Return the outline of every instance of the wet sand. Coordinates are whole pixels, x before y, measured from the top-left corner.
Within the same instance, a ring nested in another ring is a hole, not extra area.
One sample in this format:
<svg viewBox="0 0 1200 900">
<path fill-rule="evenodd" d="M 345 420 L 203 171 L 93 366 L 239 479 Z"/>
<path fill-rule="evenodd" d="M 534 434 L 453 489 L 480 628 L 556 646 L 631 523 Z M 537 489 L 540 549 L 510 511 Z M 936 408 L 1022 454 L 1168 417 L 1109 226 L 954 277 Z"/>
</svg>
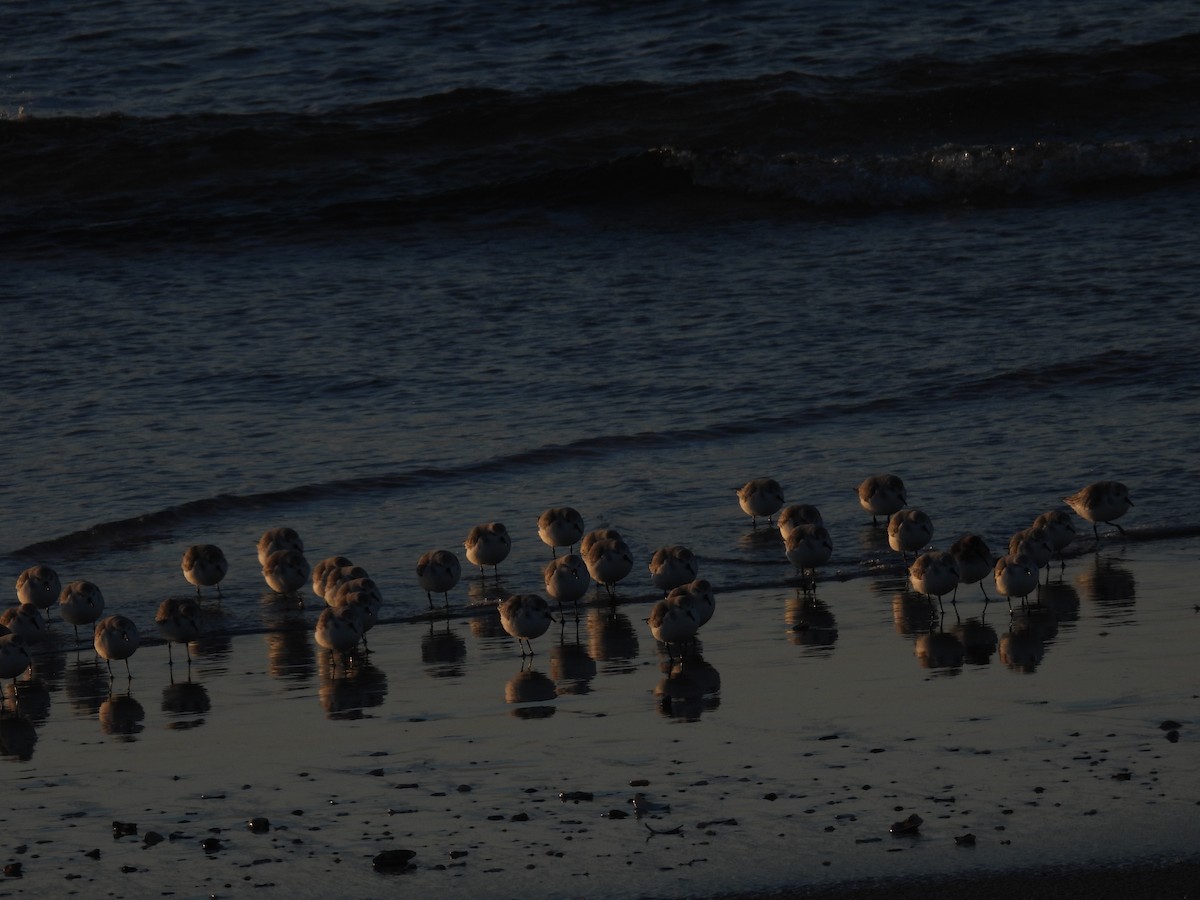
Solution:
<svg viewBox="0 0 1200 900">
<path fill-rule="evenodd" d="M 0 726 L 8 809 L 2 860 L 21 869 L 0 881 L 1 896 L 328 896 L 377 897 L 409 891 L 446 897 L 693 897 L 735 894 L 791 897 L 928 895 L 930 879 L 953 894 L 1044 897 L 1055 880 L 1035 873 L 1066 872 L 1071 894 L 1101 897 L 1121 880 L 1106 872 L 1083 888 L 1079 872 L 1115 867 L 1133 872 L 1134 896 L 1177 896 L 1196 871 L 1195 821 L 1200 801 L 1195 643 L 1200 622 L 1196 539 L 1111 546 L 1099 556 L 1073 559 L 1045 593 L 1046 614 L 1011 622 L 1004 604 L 992 602 L 985 615 L 975 586 L 930 636 L 928 607 L 891 576 L 820 583 L 817 603 L 804 602 L 790 586 L 718 594 L 717 614 L 703 632 L 702 657 L 672 668 L 648 636 L 645 604 L 589 608 L 534 643 L 538 655 L 524 662 L 492 612 L 381 625 L 370 633 L 370 660 L 334 670 L 312 643 L 313 600 L 301 609 L 264 597 L 264 613 L 280 630 L 206 639 L 194 645 L 190 673 L 178 646 L 173 669 L 163 644 L 144 645 L 113 683 L 90 650 L 39 656 L 34 679 L 19 684 L 21 716 L 8 713 Z M 373 861 L 393 849 L 414 853 L 401 870 L 377 872 Z M 910 834 L 892 834 L 892 825 L 916 814 L 923 822 Z"/>
</svg>

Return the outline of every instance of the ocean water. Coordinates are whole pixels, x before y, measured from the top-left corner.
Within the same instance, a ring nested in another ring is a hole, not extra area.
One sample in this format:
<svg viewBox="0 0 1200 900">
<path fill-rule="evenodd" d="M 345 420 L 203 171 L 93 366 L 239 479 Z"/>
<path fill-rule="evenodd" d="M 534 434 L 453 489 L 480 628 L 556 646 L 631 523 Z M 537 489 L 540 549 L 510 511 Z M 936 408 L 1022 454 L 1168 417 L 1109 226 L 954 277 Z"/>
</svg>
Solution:
<svg viewBox="0 0 1200 900">
<path fill-rule="evenodd" d="M 506 589 L 537 588 L 547 552 L 534 532 L 542 508 L 575 505 L 589 526 L 619 527 L 642 560 L 667 542 L 691 545 L 719 585 L 786 575 L 778 545 L 751 532 L 732 491 L 750 477 L 777 477 L 791 502 L 817 503 L 834 531 L 836 570 L 849 577 L 880 562 L 851 490 L 866 474 L 895 470 L 936 523 L 935 545 L 974 529 L 998 544 L 1077 487 L 1105 477 L 1127 481 L 1137 504 L 1126 523 L 1148 530 L 1196 524 L 1197 334 L 1200 23 L 1190 4 L 1011 4 L 933 3 L 916 12 L 892 4 L 564 3 L 547 5 L 301 4 L 259 12 L 213 3 L 193 23 L 151 3 L 13 5 L 0 137 L 5 334 L 0 550 L 11 576 L 35 559 L 110 590 L 110 605 L 141 604 L 186 588 L 177 565 L 185 546 L 207 540 L 227 548 L 230 628 L 254 626 L 260 579 L 251 548 L 264 527 L 288 522 L 302 531 L 311 560 L 341 552 L 368 568 L 400 617 L 426 606 L 413 569 L 425 549 L 458 546 L 476 521 L 506 521 L 516 540 Z"/>
</svg>

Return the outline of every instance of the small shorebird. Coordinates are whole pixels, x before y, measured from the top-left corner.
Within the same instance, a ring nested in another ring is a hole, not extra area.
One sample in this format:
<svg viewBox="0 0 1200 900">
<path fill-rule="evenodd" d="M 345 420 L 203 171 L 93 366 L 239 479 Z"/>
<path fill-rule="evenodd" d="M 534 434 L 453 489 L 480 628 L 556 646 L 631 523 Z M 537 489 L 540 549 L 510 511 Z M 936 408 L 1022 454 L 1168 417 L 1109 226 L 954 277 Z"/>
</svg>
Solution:
<svg viewBox="0 0 1200 900">
<path fill-rule="evenodd" d="M 260 537 L 256 546 L 258 558 L 260 565 L 265 565 L 267 560 L 273 553 L 283 550 L 293 550 L 303 555 L 304 550 L 303 542 L 296 530 L 286 525 L 267 529 Z"/>
<path fill-rule="evenodd" d="M 955 590 L 960 581 L 960 572 L 954 556 L 949 551 L 931 550 L 915 558 L 909 569 L 909 576 L 912 587 L 917 592 L 937 597 L 940 608 L 942 596 Z"/>
<path fill-rule="evenodd" d="M 538 530 L 539 538 L 552 549 L 552 554 L 557 555 L 556 548 L 560 546 L 567 547 L 569 552 L 573 552 L 575 544 L 579 542 L 584 534 L 584 522 L 579 512 L 572 507 L 558 507 L 545 510 L 538 518 Z"/>
<path fill-rule="evenodd" d="M 262 574 L 267 585 L 271 590 L 279 594 L 290 594 L 296 592 L 308 582 L 311 572 L 309 564 L 301 551 L 289 548 L 275 550 L 270 553 L 262 564 Z"/>
<path fill-rule="evenodd" d="M 520 594 L 510 596 L 499 604 L 499 613 L 502 626 L 509 635 L 517 639 L 523 659 L 526 655 L 525 646 L 528 645 L 528 656 L 533 655 L 531 640 L 542 636 L 548 629 L 551 622 L 555 621 L 544 598 L 536 594 Z"/>
<path fill-rule="evenodd" d="M 1025 552 L 1039 569 L 1044 565 L 1049 571 L 1049 566 L 1054 554 L 1054 549 L 1044 529 L 1036 525 L 1014 533 L 1009 541 L 1008 550 L 1010 554 Z"/>
<path fill-rule="evenodd" d="M 363 611 L 355 604 L 347 604 L 342 606 L 327 606 L 319 615 L 314 631 L 314 641 L 321 647 L 329 651 L 332 658 L 335 653 L 344 658 L 363 638 Z"/>
<path fill-rule="evenodd" d="M 903 509 L 907 503 L 907 493 L 902 480 L 894 474 L 879 474 L 868 477 L 857 486 L 858 499 L 863 509 L 872 515 L 872 525 L 878 525 L 877 517 L 881 515 L 889 517 Z"/>
<path fill-rule="evenodd" d="M 61 619 L 74 627 L 76 640 L 78 641 L 78 626 L 94 623 L 103 614 L 105 603 L 100 589 L 93 583 L 86 581 L 73 581 L 65 585 L 59 599 L 59 608 Z"/>
<path fill-rule="evenodd" d="M 326 579 L 332 571 L 353 565 L 346 556 L 337 555 L 321 559 L 312 569 L 312 589 L 315 595 L 324 601 L 325 597 Z"/>
<path fill-rule="evenodd" d="M 479 566 L 482 577 L 485 571 L 485 566 L 492 566 L 495 574 L 498 578 L 498 565 L 507 558 L 511 550 L 511 538 L 505 526 L 497 521 L 473 526 L 464 542 L 465 556 L 471 564 Z"/>
<path fill-rule="evenodd" d="M 21 636 L 25 642 L 27 646 L 33 646 L 40 643 L 46 636 L 46 626 L 40 611 L 34 604 L 22 602 L 18 605 L 7 608 L 0 612 L 0 626 L 4 627 L 11 633 Z"/>
<path fill-rule="evenodd" d="M 809 504 L 792 504 L 783 508 L 778 517 L 777 522 L 781 536 L 785 541 L 795 528 L 800 525 L 823 525 L 823 519 L 817 507 Z"/>
<path fill-rule="evenodd" d="M 686 593 L 669 594 L 669 595 L 655 604 L 647 620 L 652 635 L 656 641 L 666 646 L 669 658 L 673 660 L 675 656 L 673 648 L 679 647 L 682 655 L 682 647 L 694 638 L 699 627 L 690 598 Z"/>
<path fill-rule="evenodd" d="M 364 648 L 367 648 L 366 633 L 377 624 L 383 601 L 382 594 L 376 582 L 369 577 L 360 577 L 340 583 L 334 591 L 327 595 L 327 604 L 332 607 L 351 605 L 357 606 L 360 611 L 360 627 Z"/>
<path fill-rule="evenodd" d="M 16 583 L 16 591 L 19 602 L 31 603 L 40 610 L 48 610 L 57 602 L 62 589 L 59 577 L 53 569 L 45 565 L 36 565 L 26 569 L 19 574 Z"/>
<path fill-rule="evenodd" d="M 585 549 L 581 541 L 581 553 L 591 578 L 599 584 L 604 585 L 610 598 L 615 597 L 615 585 L 632 571 L 633 563 L 633 555 L 623 539 L 616 537 L 601 537 L 588 542 Z"/>
<path fill-rule="evenodd" d="M 32 660 L 29 650 L 23 638 L 15 634 L 2 634 L 0 638 L 0 679 L 12 679 L 14 683 L 14 697 L 18 696 L 15 690 L 15 679 L 30 667 Z"/>
<path fill-rule="evenodd" d="M 1024 603 L 1031 592 L 1037 589 L 1039 582 L 1039 569 L 1027 555 L 1010 553 L 996 561 L 994 574 L 997 591 L 1009 600 L 1010 610 L 1012 597 L 1020 597 Z"/>
<path fill-rule="evenodd" d="M 579 555 L 587 560 L 590 548 L 598 541 L 603 540 L 623 540 L 622 536 L 618 530 L 611 528 L 600 528 L 587 532 L 579 542 Z"/>
<path fill-rule="evenodd" d="M 784 495 L 782 487 L 774 478 L 760 478 L 749 481 L 736 491 L 741 509 L 752 518 L 752 527 L 756 527 L 757 517 L 765 517 L 770 525 L 773 515 L 784 505 Z"/>
<path fill-rule="evenodd" d="M 949 553 L 953 556 L 959 571 L 959 584 L 979 583 L 986 602 L 991 602 L 983 585 L 983 579 L 994 571 L 995 558 L 983 538 L 979 534 L 967 533 L 957 540 L 949 547 Z M 956 601 L 956 589 L 952 602 Z"/>
<path fill-rule="evenodd" d="M 652 583 L 665 592 L 696 579 L 698 572 L 698 560 L 689 548 L 679 545 L 672 545 L 661 548 L 654 553 L 649 564 Z"/>
<path fill-rule="evenodd" d="M 126 661 L 127 677 L 132 678 L 128 660 L 138 648 L 140 641 L 136 625 L 128 618 L 122 615 L 114 614 L 103 618 L 96 625 L 93 644 L 96 653 L 106 660 L 111 679 L 113 675 L 110 662 L 115 659 Z"/>
<path fill-rule="evenodd" d="M 227 574 L 228 564 L 224 554 L 218 546 L 210 544 L 200 544 L 189 546 L 182 557 L 181 568 L 187 581 L 197 588 L 197 597 L 201 597 L 201 588 L 216 586 L 219 598 L 221 594 L 219 583 Z"/>
<path fill-rule="evenodd" d="M 160 634 L 167 643 L 169 655 L 169 665 L 173 665 L 173 654 L 171 644 L 183 642 L 189 665 L 191 663 L 189 643 L 199 637 L 201 632 L 201 611 L 199 605 L 191 599 L 170 597 L 161 602 L 156 612 L 155 622 Z"/>
<path fill-rule="evenodd" d="M 565 603 L 570 603 L 577 608 L 578 602 L 587 592 L 591 585 L 591 577 L 583 559 L 575 554 L 568 554 L 561 557 L 557 557 L 544 566 L 543 577 L 546 592 L 551 598 L 558 601 L 560 612 Z"/>
<path fill-rule="evenodd" d="M 1098 481 L 1063 499 L 1080 516 L 1093 524 L 1094 538 L 1099 543 L 1097 525 L 1102 522 L 1113 526 L 1124 536 L 1125 530 L 1113 520 L 1123 515 L 1133 504 L 1126 486 L 1122 483 L 1114 481 Z"/>
<path fill-rule="evenodd" d="M 1077 535 L 1076 530 L 1069 514 L 1061 510 L 1051 510 L 1041 514 L 1033 521 L 1033 526 L 1042 528 L 1045 532 L 1048 540 L 1060 559 L 1061 567 L 1065 569 L 1065 561 L 1064 552 Z"/>
<path fill-rule="evenodd" d="M 443 593 L 445 606 L 449 605 L 448 592 L 458 584 L 461 576 L 460 562 L 455 554 L 446 550 L 432 550 L 422 554 L 418 561 L 416 569 L 421 587 L 426 590 L 431 610 L 433 607 L 432 592 Z"/>
<path fill-rule="evenodd" d="M 715 612 L 716 599 L 714 590 L 710 582 L 705 579 L 697 579 L 689 583 L 672 589 L 668 594 L 666 600 L 674 596 L 686 596 L 689 608 L 696 623 L 697 631 L 710 621 Z"/>
<path fill-rule="evenodd" d="M 794 526 L 785 541 L 785 555 L 795 568 L 797 575 L 804 581 L 806 572 L 809 580 L 805 583 L 815 591 L 816 573 L 817 567 L 827 562 L 832 556 L 832 541 L 827 529 L 822 524 L 803 524 Z"/>
<path fill-rule="evenodd" d="M 897 511 L 890 518 L 888 524 L 888 535 L 889 547 L 902 554 L 902 559 L 907 565 L 906 552 L 916 553 L 931 540 L 933 532 L 933 526 L 930 517 L 920 509 L 910 508 Z"/>
</svg>

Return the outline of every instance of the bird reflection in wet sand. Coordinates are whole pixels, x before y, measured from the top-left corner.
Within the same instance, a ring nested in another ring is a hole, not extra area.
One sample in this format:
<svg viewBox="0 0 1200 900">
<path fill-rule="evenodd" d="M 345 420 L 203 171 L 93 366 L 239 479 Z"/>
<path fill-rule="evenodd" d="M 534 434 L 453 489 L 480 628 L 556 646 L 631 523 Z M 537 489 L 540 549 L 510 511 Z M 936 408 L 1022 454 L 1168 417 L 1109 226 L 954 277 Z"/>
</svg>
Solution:
<svg viewBox="0 0 1200 900">
<path fill-rule="evenodd" d="M 897 634 L 905 636 L 924 633 L 928 630 L 937 612 L 925 596 L 912 591 L 895 591 L 892 600 L 893 626 Z"/>
<path fill-rule="evenodd" d="M 797 588 L 796 597 L 787 601 L 785 611 L 785 620 L 789 627 L 789 639 L 793 644 L 809 648 L 832 649 L 838 638 L 838 633 L 835 617 L 827 604 L 811 595 L 803 594 Z"/>
<path fill-rule="evenodd" d="M 51 695 L 46 681 L 36 675 L 37 661 L 30 671 L 30 675 L 21 681 L 13 680 L 4 686 L 3 703 L 0 707 L 0 717 L 5 713 L 18 713 L 36 724 L 44 723 L 49 716 L 51 708 Z"/>
<path fill-rule="evenodd" d="M 721 683 L 718 670 L 697 654 L 672 664 L 666 669 L 666 675 L 656 686 L 654 690 L 659 712 L 665 717 L 687 721 L 697 721 L 704 711 L 716 709 L 720 703 L 719 695 Z"/>
<path fill-rule="evenodd" d="M 178 682 L 173 679 L 162 689 L 161 710 L 173 719 L 166 726 L 173 730 L 182 730 L 197 727 L 204 724 L 206 715 L 212 706 L 206 689 L 202 684 L 188 680 Z"/>
<path fill-rule="evenodd" d="M 65 693 L 72 707 L 77 713 L 89 717 L 97 713 L 103 699 L 110 691 L 110 679 L 108 673 L 95 656 L 89 652 L 85 660 L 81 654 L 77 654 L 72 664 L 68 666 L 64 673 L 63 684 Z"/>
<path fill-rule="evenodd" d="M 577 617 L 572 628 L 564 622 L 561 641 L 550 648 L 550 676 L 559 687 L 559 694 L 581 695 L 591 692 L 590 683 L 597 673 L 597 664 L 588 653 L 587 648 L 581 641 L 581 625 Z"/>
<path fill-rule="evenodd" d="M 548 704 L 558 696 L 558 690 L 554 681 L 542 673 L 531 668 L 524 668 L 527 664 L 532 666 L 532 659 L 527 662 L 523 658 L 521 670 L 505 683 L 505 701 L 518 707 L 511 712 L 515 717 L 529 719 L 546 718 L 554 714 L 556 707 Z"/>
<path fill-rule="evenodd" d="M 957 674 L 961 672 L 965 656 L 965 647 L 956 633 L 943 631 L 940 624 L 935 628 L 931 627 L 928 632 L 918 635 L 914 643 L 914 654 L 922 668 L 941 670 L 947 674 Z"/>
<path fill-rule="evenodd" d="M 633 672 L 637 668 L 640 651 L 639 639 L 632 619 L 623 612 L 607 609 L 590 611 L 587 619 L 588 645 L 589 656 L 601 663 L 600 670 L 607 674 Z"/>
<path fill-rule="evenodd" d="M 442 626 L 431 620 L 428 633 L 421 638 L 421 661 L 427 666 L 426 673 L 434 677 L 461 677 L 464 672 L 463 662 L 467 653 L 466 642 L 452 629 L 448 616 Z"/>
<path fill-rule="evenodd" d="M 0 756 L 13 757 L 22 761 L 31 760 L 38 738 L 37 729 L 33 721 L 21 714 L 0 716 Z"/>
<path fill-rule="evenodd" d="M 144 728 L 143 722 L 145 715 L 144 707 L 130 695 L 126 694 L 109 694 L 99 707 L 98 716 L 101 730 L 104 734 L 116 736 L 125 740 L 133 740 L 133 736 L 141 732 Z"/>
<path fill-rule="evenodd" d="M 386 697 L 388 687 L 386 675 L 365 658 L 352 661 L 349 665 L 338 666 L 332 657 L 324 655 L 318 659 L 319 688 L 318 695 L 320 703 L 328 718 L 338 720 L 355 720 L 363 718 L 367 710 L 381 705 Z"/>
<path fill-rule="evenodd" d="M 957 623 L 952 631 L 962 645 L 966 662 L 976 665 L 988 664 L 998 645 L 998 636 L 994 628 L 979 619 L 971 618 Z"/>
<path fill-rule="evenodd" d="M 1027 674 L 1035 672 L 1044 659 L 1046 649 L 1044 640 L 1040 635 L 1037 628 L 1025 623 L 1012 625 L 999 639 L 999 657 L 1002 663 L 1012 671 Z"/>
<path fill-rule="evenodd" d="M 302 683 L 308 682 L 314 674 L 316 669 L 315 653 L 306 628 L 287 628 L 269 632 L 263 636 L 267 644 L 268 670 L 271 676 L 275 678 Z"/>
<path fill-rule="evenodd" d="M 1083 596 L 1103 609 L 1105 618 L 1111 618 L 1122 612 L 1131 611 L 1136 604 L 1136 584 L 1132 573 L 1112 559 L 1096 555 L 1093 559 L 1092 565 L 1079 573 L 1075 580 Z"/>
</svg>

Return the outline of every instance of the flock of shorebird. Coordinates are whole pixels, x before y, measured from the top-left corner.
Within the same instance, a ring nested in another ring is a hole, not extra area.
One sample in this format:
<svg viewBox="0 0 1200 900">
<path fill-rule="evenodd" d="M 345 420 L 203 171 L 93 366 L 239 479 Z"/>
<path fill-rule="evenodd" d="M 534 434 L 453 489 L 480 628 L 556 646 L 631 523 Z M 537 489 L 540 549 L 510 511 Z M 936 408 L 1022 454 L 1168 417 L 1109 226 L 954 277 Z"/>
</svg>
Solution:
<svg viewBox="0 0 1200 900">
<path fill-rule="evenodd" d="M 902 556 L 913 590 L 941 600 L 965 584 L 981 583 L 991 572 L 999 595 L 1026 600 L 1039 584 L 1041 571 L 1078 536 L 1071 519 L 1063 510 L 1046 511 L 1010 539 L 1007 553 L 997 559 L 979 534 L 964 534 L 945 551 L 927 548 L 933 535 L 932 519 L 922 510 L 908 507 L 905 487 L 898 475 L 869 476 L 857 488 L 859 503 L 877 525 L 879 516 L 887 516 L 888 545 Z M 358 647 L 378 619 L 383 600 L 378 586 L 363 568 L 338 555 L 309 567 L 300 536 L 290 527 L 268 529 L 257 542 L 258 558 L 267 587 L 280 594 L 295 594 L 311 579 L 312 589 L 326 604 L 315 625 L 314 640 L 323 649 L 344 656 Z M 89 581 L 73 581 L 63 586 L 52 568 L 37 564 L 20 573 L 15 586 L 19 604 L 0 612 L 0 679 L 16 678 L 31 665 L 30 647 L 44 640 L 46 625 L 41 615 L 57 603 L 62 619 L 75 628 L 93 624 L 93 647 L 112 673 L 112 660 L 128 661 L 139 645 L 138 628 L 130 618 L 117 614 L 105 616 L 101 590 Z M 585 530 L 583 518 L 573 507 L 556 507 L 541 513 L 537 528 L 540 539 L 551 548 L 553 558 L 543 571 L 546 594 L 560 606 L 577 605 L 595 582 L 615 598 L 615 585 L 631 573 L 634 562 L 630 548 L 615 529 Z M 649 564 L 651 582 L 665 593 L 646 619 L 653 637 L 671 652 L 691 641 L 715 612 L 715 593 L 709 581 L 698 578 L 698 559 L 687 546 L 675 545 L 657 549 Z M 816 570 L 831 558 L 834 546 L 817 507 L 805 504 L 785 505 L 784 492 L 776 479 L 752 479 L 737 491 L 739 503 L 756 528 L 760 517 L 780 530 L 786 553 L 806 591 L 815 590 Z M 197 599 L 173 597 L 161 602 L 154 621 L 166 644 L 189 643 L 201 636 L 200 589 L 219 586 L 229 569 L 224 553 L 215 544 L 189 546 L 180 562 L 184 577 L 197 588 Z M 501 625 L 518 643 L 523 658 L 555 619 L 548 601 L 538 593 L 514 594 L 498 603 Z M 1091 525 L 1098 543 L 1097 523 L 1112 524 L 1133 505 L 1125 484 L 1100 480 L 1063 499 L 1066 504 Z M 511 539 L 503 523 L 493 522 L 474 526 L 463 543 L 467 561 L 484 573 L 489 565 L 495 573 L 511 551 Z M 415 571 L 433 609 L 435 593 L 447 597 L 462 577 L 458 555 L 440 548 L 421 555 Z"/>
</svg>

